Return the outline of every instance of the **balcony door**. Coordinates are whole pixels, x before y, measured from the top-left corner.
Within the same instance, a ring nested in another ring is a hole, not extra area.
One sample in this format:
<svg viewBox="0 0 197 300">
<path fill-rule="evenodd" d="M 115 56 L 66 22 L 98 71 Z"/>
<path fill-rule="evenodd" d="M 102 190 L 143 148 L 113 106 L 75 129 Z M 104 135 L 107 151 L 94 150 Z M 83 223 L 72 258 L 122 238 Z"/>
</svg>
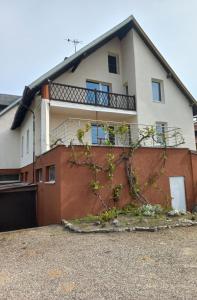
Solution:
<svg viewBox="0 0 197 300">
<path fill-rule="evenodd" d="M 97 105 L 95 104 L 102 106 L 109 106 L 109 99 L 110 85 L 105 83 L 96 82 L 86 81 L 86 88 L 91 90 L 89 90 L 87 91 L 86 100 L 88 104 L 92 104 Z M 94 91 L 89 91 L 92 90 Z"/>
</svg>

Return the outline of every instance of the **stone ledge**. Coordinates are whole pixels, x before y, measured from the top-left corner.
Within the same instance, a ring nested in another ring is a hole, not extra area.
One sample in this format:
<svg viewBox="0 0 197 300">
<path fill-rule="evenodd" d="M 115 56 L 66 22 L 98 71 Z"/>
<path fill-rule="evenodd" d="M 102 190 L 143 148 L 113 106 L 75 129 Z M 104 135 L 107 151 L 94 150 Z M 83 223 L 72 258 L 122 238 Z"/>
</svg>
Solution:
<svg viewBox="0 0 197 300">
<path fill-rule="evenodd" d="M 182 227 L 197 226 L 197 221 L 188 220 L 188 221 L 189 222 L 185 221 L 182 223 L 178 223 L 170 225 L 161 225 L 153 227 L 138 227 L 140 226 L 132 227 L 126 227 L 120 228 L 115 227 L 109 228 L 101 228 L 86 230 L 75 227 L 74 225 L 63 219 L 62 222 L 62 223 L 65 228 L 66 229 L 71 232 L 78 233 L 86 234 L 93 233 L 105 233 L 124 232 L 133 232 L 140 231 L 150 232 L 154 232 L 165 229 L 170 229 L 180 227 Z"/>
</svg>

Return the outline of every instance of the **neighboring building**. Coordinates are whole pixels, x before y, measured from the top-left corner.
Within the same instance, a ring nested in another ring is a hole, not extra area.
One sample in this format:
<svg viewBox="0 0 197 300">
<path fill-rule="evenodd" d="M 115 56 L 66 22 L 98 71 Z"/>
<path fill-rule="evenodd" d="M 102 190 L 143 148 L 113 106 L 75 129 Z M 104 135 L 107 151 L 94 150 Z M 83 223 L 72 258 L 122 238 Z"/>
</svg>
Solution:
<svg viewBox="0 0 197 300">
<path fill-rule="evenodd" d="M 192 106 L 196 105 L 196 101 L 177 76 L 147 36 L 135 19 L 131 16 L 123 22 L 92 42 L 39 78 L 25 88 L 23 95 L 15 104 L 8 107 L 7 111 L 0 115 L 0 136 L 2 144 L 0 152 L 0 170 L 6 170 L 7 174 L 13 169 L 23 173 L 23 179 L 28 177 L 24 168 L 32 165 L 34 156 L 43 156 L 59 141 L 67 146 L 71 143 L 76 144 L 76 130 L 89 121 L 92 127 L 87 140 L 91 145 L 103 145 L 106 137 L 100 124 L 107 123 L 114 127 L 121 122 L 127 123 L 130 129 L 130 138 L 134 139 L 143 126 L 153 126 L 158 133 L 169 135 L 169 132 L 180 130 L 184 136 L 185 144 L 178 147 L 196 150 L 193 126 L 193 117 Z M 46 172 L 50 178 L 38 181 L 54 181 L 55 168 L 53 160 L 48 162 L 48 168 Z M 157 147 L 161 145 L 150 141 L 144 147 Z M 168 139 L 168 147 L 176 146 L 177 141 Z M 122 146 L 117 136 L 113 141 L 114 146 Z M 43 177 L 42 170 L 36 170 L 37 178 Z M 51 189 L 49 185 L 45 188 Z"/>
<path fill-rule="evenodd" d="M 7 107 L 11 104 L 16 100 L 20 97 L 19 96 L 7 94 L 0 94 L 0 111 L 4 110 Z"/>
</svg>

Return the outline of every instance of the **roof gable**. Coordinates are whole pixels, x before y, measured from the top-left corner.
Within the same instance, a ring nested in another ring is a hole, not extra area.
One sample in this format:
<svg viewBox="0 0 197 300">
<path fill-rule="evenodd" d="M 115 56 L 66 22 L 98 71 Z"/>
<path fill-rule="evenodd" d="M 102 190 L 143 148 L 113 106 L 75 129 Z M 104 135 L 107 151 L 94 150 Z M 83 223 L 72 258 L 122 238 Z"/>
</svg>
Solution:
<svg viewBox="0 0 197 300">
<path fill-rule="evenodd" d="M 127 33 L 131 28 L 134 28 L 145 43 L 162 65 L 166 71 L 168 75 L 175 83 L 180 89 L 187 98 L 192 105 L 196 105 L 196 101 L 167 62 L 145 33 L 134 17 L 131 16 L 107 32 L 96 39 L 92 42 L 75 53 L 37 79 L 24 89 L 22 99 L 17 111 L 11 128 L 14 129 L 20 126 L 25 116 L 27 109 L 31 104 L 31 102 L 36 92 L 39 91 L 42 85 L 48 83 L 49 80 L 53 80 L 72 67 L 74 67 L 77 65 L 85 58 L 109 41 L 115 37 L 122 39 Z"/>
</svg>

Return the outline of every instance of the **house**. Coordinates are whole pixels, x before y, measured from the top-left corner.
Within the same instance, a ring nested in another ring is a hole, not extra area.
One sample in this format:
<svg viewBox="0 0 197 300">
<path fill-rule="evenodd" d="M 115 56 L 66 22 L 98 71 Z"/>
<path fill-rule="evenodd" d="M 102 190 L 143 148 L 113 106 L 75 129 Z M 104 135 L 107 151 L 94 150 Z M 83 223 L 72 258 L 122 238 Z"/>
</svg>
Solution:
<svg viewBox="0 0 197 300">
<path fill-rule="evenodd" d="M 4 110 L 7 106 L 8 106 L 18 98 L 19 98 L 19 96 L 7 94 L 0 94 L 0 111 Z"/>
<path fill-rule="evenodd" d="M 76 137 L 76 131 L 87 123 L 91 123 L 91 129 L 86 138 L 88 143 L 94 145 L 98 155 L 103 155 L 105 148 L 106 135 L 103 129 L 103 123 L 114 128 L 123 122 L 129 127 L 129 139 L 134 140 L 144 126 L 154 128 L 159 137 L 157 141 L 148 140 L 140 151 L 144 159 L 144 168 L 149 169 L 148 160 L 144 157 L 152 157 L 161 155 L 161 147 L 163 136 L 167 140 L 172 169 L 169 165 L 168 177 L 163 185 L 166 190 L 174 191 L 168 179 L 176 176 L 182 190 L 181 197 L 189 210 L 195 203 L 194 181 L 196 176 L 194 173 L 195 155 L 192 151 L 196 149 L 193 125 L 193 111 L 196 101 L 163 57 L 150 40 L 133 16 L 131 16 L 71 56 L 37 79 L 24 89 L 23 95 L 0 113 L 0 137 L 1 141 L 0 158 L 0 181 L 5 182 L 20 182 L 37 183 L 37 205 L 39 225 L 60 222 L 63 217 L 70 218 L 100 211 L 98 207 L 93 207 L 89 195 L 83 193 L 84 185 L 76 188 L 76 184 L 83 184 L 83 171 L 76 176 L 77 183 L 73 181 L 75 176 L 66 163 L 70 144 L 78 144 Z M 111 140 L 116 152 L 122 145 L 118 136 L 114 136 Z M 176 131 L 181 132 L 184 139 L 184 144 L 176 140 Z M 80 204 L 80 195 L 88 199 L 88 204 Z M 82 194 L 75 197 L 72 193 L 76 189 L 80 190 Z"/>
</svg>

